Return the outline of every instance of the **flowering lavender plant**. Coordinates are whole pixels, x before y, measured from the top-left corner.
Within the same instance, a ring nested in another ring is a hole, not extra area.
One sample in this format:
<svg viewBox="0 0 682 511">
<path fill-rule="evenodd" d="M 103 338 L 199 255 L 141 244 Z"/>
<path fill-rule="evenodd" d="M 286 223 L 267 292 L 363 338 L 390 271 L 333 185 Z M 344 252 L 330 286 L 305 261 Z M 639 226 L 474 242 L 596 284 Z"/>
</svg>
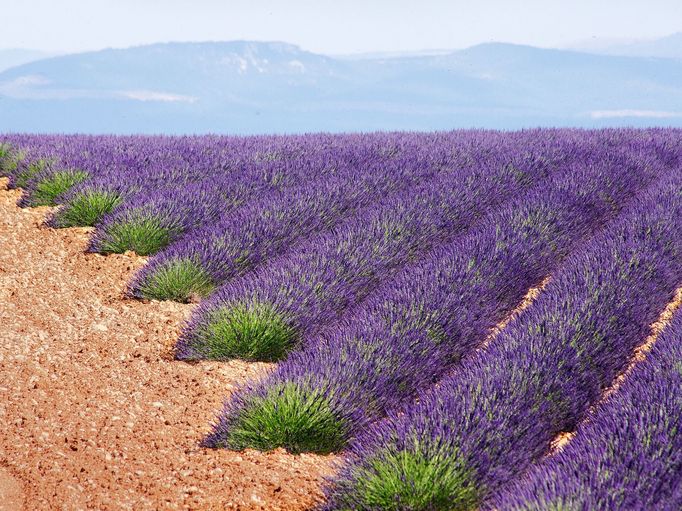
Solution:
<svg viewBox="0 0 682 511">
<path fill-rule="evenodd" d="M 682 192 L 682 177 L 679 172 L 642 197 L 618 222 L 569 259 L 538 300 L 523 315 L 492 341 L 489 347 L 466 360 L 461 368 L 418 397 L 418 403 L 390 416 L 389 420 L 372 427 L 354 441 L 346 463 L 329 489 L 327 509 L 473 509 L 547 453 L 554 437 L 560 432 L 573 430 L 604 390 L 626 366 L 635 347 L 644 341 L 651 323 L 656 320 L 682 279 Z"/>
</svg>

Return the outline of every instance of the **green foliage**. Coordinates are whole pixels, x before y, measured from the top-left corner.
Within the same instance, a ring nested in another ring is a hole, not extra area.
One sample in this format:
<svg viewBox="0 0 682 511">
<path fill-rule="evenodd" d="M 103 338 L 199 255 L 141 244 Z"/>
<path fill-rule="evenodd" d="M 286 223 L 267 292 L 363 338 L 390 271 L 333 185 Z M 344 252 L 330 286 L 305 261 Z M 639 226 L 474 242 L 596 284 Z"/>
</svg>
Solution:
<svg viewBox="0 0 682 511">
<path fill-rule="evenodd" d="M 3 143 L 0 146 L 0 177 L 8 176 L 13 171 L 17 168 L 18 163 L 23 159 L 24 155 L 20 152 L 15 150 L 9 144 Z"/>
<path fill-rule="evenodd" d="M 56 223 L 59 227 L 90 226 L 94 226 L 101 220 L 104 215 L 108 213 L 122 201 L 119 195 L 113 192 L 97 191 L 84 191 L 71 199 L 68 204 L 57 214 Z"/>
<path fill-rule="evenodd" d="M 55 205 L 55 199 L 75 185 L 85 180 L 88 176 L 87 172 L 79 170 L 66 170 L 57 172 L 53 174 L 36 185 L 35 189 L 31 195 L 30 201 L 33 206 L 40 206 L 42 205 L 51 206 Z"/>
<path fill-rule="evenodd" d="M 106 232 L 106 236 L 99 246 L 99 251 L 103 253 L 122 253 L 130 250 L 135 252 L 139 255 L 146 256 L 157 252 L 169 244 L 174 233 L 172 228 L 163 224 L 158 218 L 149 217 L 147 218 L 138 218 L 109 225 Z"/>
<path fill-rule="evenodd" d="M 293 453 L 307 452 L 324 453 L 339 451 L 344 445 L 347 432 L 344 422 L 333 413 L 327 398 L 319 391 L 304 389 L 292 382 L 270 388 L 266 397 L 259 397 L 239 415 L 233 424 L 223 447 L 239 450 L 246 448 L 266 450 L 282 447 Z"/>
<path fill-rule="evenodd" d="M 215 289 L 215 285 L 209 274 L 196 262 L 190 259 L 175 259 L 155 269 L 153 273 L 147 276 L 139 288 L 139 292 L 146 298 L 161 300 L 170 300 L 184 303 L 192 301 L 194 297 L 205 297 Z"/>
<path fill-rule="evenodd" d="M 15 186 L 18 188 L 25 188 L 29 181 L 36 175 L 46 167 L 48 163 L 46 160 L 40 159 L 27 165 L 25 169 L 15 174 Z"/>
<path fill-rule="evenodd" d="M 207 348 L 206 356 L 211 359 L 225 360 L 235 358 L 256 361 L 275 361 L 281 359 L 286 354 L 297 339 L 296 332 L 278 312 L 270 305 L 256 302 L 248 304 L 240 303 L 226 307 L 219 308 L 212 312 L 207 319 L 207 323 L 197 329 L 197 333 Z"/>
<path fill-rule="evenodd" d="M 9 144 L 0 144 L 0 177 L 4 177 L 8 175 L 13 170 L 17 167 L 18 161 L 12 148 Z"/>
<path fill-rule="evenodd" d="M 379 453 L 365 465 L 359 468 L 354 477 L 354 500 L 359 498 L 362 508 L 389 510 L 465 510 L 476 509 L 479 501 L 476 489 L 472 484 L 466 467 L 456 454 L 436 453 L 427 454 L 419 447 L 419 442 L 415 440 L 414 449 L 383 452 Z"/>
</svg>

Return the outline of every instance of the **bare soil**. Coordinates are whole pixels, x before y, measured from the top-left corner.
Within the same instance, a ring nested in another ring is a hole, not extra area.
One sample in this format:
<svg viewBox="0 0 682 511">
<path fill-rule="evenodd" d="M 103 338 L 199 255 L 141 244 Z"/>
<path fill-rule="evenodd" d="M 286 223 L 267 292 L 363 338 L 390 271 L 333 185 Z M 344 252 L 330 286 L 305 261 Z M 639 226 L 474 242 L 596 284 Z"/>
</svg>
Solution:
<svg viewBox="0 0 682 511">
<path fill-rule="evenodd" d="M 15 511 L 23 509 L 23 490 L 20 482 L 9 474 L 7 470 L 0 468 L 0 511 Z"/>
<path fill-rule="evenodd" d="M 0 510 L 161 509 L 308 509 L 321 499 L 320 485 L 324 476 L 330 474 L 334 458 L 306 454 L 294 456 L 281 450 L 265 453 L 249 450 L 242 452 L 202 449 L 197 446 L 230 392 L 249 378 L 266 373 L 269 365 L 239 362 L 186 364 L 172 360 L 172 347 L 182 324 L 194 306 L 167 302 L 144 303 L 124 297 L 123 291 L 132 274 L 145 263 L 143 258 L 130 254 L 107 256 L 83 253 L 88 235 L 88 229 L 52 230 L 41 225 L 48 208 L 20 209 L 15 204 L 20 192 L 5 190 L 6 180 L 0 180 L 0 428 Z"/>
</svg>

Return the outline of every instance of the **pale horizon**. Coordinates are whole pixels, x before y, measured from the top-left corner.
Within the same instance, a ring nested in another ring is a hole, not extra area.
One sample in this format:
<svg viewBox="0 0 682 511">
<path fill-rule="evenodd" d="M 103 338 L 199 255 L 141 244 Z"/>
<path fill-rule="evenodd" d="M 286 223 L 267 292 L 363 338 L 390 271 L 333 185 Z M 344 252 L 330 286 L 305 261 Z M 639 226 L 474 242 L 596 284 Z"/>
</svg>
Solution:
<svg viewBox="0 0 682 511">
<path fill-rule="evenodd" d="M 435 0 L 416 2 L 379 0 L 369 4 L 355 0 L 341 4 L 327 0 L 278 2 L 271 1 L 161 0 L 64 0 L 57 3 L 47 0 L 27 0 L 4 7 L 3 13 L 8 22 L 0 34 L 0 49 L 27 49 L 56 54 L 73 53 L 160 43 L 246 40 L 253 41 L 281 41 L 296 45 L 307 51 L 328 55 L 456 50 L 488 42 L 501 42 L 549 48 L 571 48 L 654 39 L 682 31 L 682 6 L 674 0 L 655 0 L 645 3 L 635 0 L 616 1 L 608 0 L 596 5 L 588 0 L 580 0 L 570 3 L 554 0 L 528 0 L 521 2 L 490 0 L 476 4 Z"/>
<path fill-rule="evenodd" d="M 302 50 L 327 56 L 334 57 L 393 54 L 397 55 L 414 53 L 415 54 L 442 53 L 461 50 L 483 44 L 494 43 L 528 46 L 544 49 L 552 49 L 582 51 L 596 51 L 602 49 L 607 49 L 615 45 L 626 45 L 639 43 L 652 42 L 662 38 L 678 34 L 682 34 L 682 30 L 656 37 L 640 38 L 596 38 L 577 40 L 561 45 L 548 46 L 505 40 L 492 40 L 481 41 L 459 47 L 443 47 L 439 48 L 431 47 L 415 48 L 400 50 L 374 50 L 347 52 L 339 52 L 329 53 L 314 51 L 293 42 L 284 40 L 248 39 L 224 39 L 170 40 L 143 42 L 135 44 L 116 46 L 106 46 L 94 48 L 70 51 L 62 51 L 31 47 L 0 47 L 0 51 L 23 51 L 49 54 L 53 56 L 61 56 L 71 54 L 94 52 L 113 49 L 124 49 L 161 44 L 180 44 L 225 43 L 242 41 L 258 43 L 284 43 L 296 46 Z"/>
</svg>

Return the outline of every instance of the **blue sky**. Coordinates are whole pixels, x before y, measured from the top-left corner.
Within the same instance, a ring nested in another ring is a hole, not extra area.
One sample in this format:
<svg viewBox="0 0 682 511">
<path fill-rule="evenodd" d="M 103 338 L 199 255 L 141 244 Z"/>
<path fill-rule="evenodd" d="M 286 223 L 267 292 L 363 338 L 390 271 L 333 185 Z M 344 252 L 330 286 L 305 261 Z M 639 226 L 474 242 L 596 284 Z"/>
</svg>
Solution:
<svg viewBox="0 0 682 511">
<path fill-rule="evenodd" d="M 452 1 L 422 0 L 270 0 L 2 0 L 3 27 L 0 33 L 0 48 L 29 48 L 55 52 L 70 52 L 168 41 L 243 40 L 279 40 L 297 44 L 308 50 L 327 54 L 460 48 L 487 41 L 502 41 L 548 47 L 561 47 L 587 40 L 655 38 L 682 30 L 682 2 L 678 0 L 456 0 Z"/>
</svg>

